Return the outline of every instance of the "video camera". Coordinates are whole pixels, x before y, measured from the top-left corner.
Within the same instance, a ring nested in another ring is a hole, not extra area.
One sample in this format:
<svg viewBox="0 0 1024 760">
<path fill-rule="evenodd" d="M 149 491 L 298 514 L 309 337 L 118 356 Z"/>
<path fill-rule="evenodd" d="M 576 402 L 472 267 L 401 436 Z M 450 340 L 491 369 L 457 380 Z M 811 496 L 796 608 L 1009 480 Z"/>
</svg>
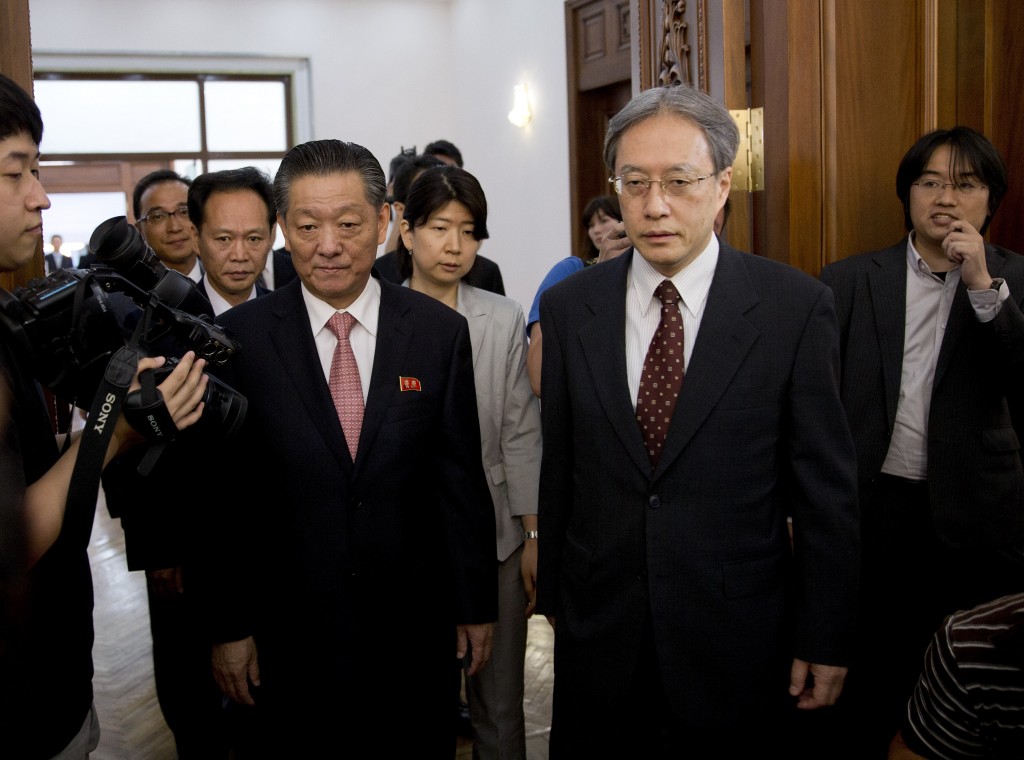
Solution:
<svg viewBox="0 0 1024 760">
<path fill-rule="evenodd" d="M 166 365 L 153 371 L 156 384 L 162 381 L 185 352 L 191 350 L 212 365 L 223 365 L 241 346 L 227 331 L 212 323 L 212 306 L 189 278 L 165 267 L 124 216 L 110 218 L 95 229 L 88 244 L 100 263 L 89 269 L 60 269 L 11 293 L 0 288 L 0 329 L 8 333 L 8 343 L 40 382 L 60 397 L 88 411 L 113 354 L 128 345 L 142 356 L 166 356 Z M 202 417 L 190 430 L 229 437 L 242 423 L 248 402 L 244 396 L 210 375 L 203 399 L 205 405 Z"/>
</svg>

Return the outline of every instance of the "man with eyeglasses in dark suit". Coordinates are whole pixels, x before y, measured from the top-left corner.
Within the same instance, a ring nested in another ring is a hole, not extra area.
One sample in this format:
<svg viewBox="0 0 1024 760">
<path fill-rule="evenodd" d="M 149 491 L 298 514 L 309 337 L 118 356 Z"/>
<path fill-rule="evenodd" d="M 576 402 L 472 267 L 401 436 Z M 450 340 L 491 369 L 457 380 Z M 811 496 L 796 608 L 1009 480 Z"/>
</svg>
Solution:
<svg viewBox="0 0 1024 760">
<path fill-rule="evenodd" d="M 1024 259 L 982 238 L 1007 189 L 1006 168 L 996 148 L 977 131 L 960 126 L 923 135 L 903 157 L 896 175 L 897 194 L 903 206 L 908 237 L 890 248 L 845 259 L 823 269 L 822 280 L 833 288 L 841 334 L 841 394 L 858 453 L 863 555 L 861 631 L 847 691 L 839 703 L 840 715 L 848 724 L 850 758 L 884 758 L 887 744 L 898 729 L 931 635 L 947 614 L 1024 588 L 1024 476 L 1014 418 L 1024 375 Z"/>
<path fill-rule="evenodd" d="M 191 181 L 170 170 L 158 170 L 143 177 L 136 185 L 133 191 L 133 211 L 140 234 L 157 256 L 169 268 L 175 270 L 197 282 L 201 279 L 203 272 L 193 238 L 187 207 L 187 194 Z"/>
</svg>

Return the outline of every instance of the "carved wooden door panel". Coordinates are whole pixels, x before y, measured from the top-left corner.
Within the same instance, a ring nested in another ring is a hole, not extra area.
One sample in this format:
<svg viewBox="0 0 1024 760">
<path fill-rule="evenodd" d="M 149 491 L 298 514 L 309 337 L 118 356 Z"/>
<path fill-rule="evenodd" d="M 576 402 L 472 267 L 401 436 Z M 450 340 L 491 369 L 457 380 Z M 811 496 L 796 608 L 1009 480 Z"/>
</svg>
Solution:
<svg viewBox="0 0 1024 760">
<path fill-rule="evenodd" d="M 991 241 L 1024 252 L 1024 104 L 1019 97 L 1024 81 L 1024 4 L 983 0 L 918 0 L 914 2 L 865 2 L 857 0 L 634 0 L 640 35 L 634 50 L 634 79 L 643 89 L 667 81 L 689 82 L 722 100 L 729 109 L 764 107 L 765 191 L 733 194 L 727 237 L 734 246 L 795 265 L 816 276 L 823 265 L 851 254 L 888 245 L 904 234 L 902 209 L 895 195 L 895 172 L 902 155 L 918 137 L 934 128 L 965 124 L 985 133 L 1002 153 L 1010 172 L 1010 189 L 990 230 Z"/>
</svg>

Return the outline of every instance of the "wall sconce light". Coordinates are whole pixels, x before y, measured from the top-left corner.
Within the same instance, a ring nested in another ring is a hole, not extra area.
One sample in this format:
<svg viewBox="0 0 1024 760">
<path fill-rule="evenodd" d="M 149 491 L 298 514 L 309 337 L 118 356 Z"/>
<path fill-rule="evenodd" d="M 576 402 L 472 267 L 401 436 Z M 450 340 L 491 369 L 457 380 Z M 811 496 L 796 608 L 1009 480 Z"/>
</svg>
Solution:
<svg viewBox="0 0 1024 760">
<path fill-rule="evenodd" d="M 518 127 L 525 127 L 532 119 L 532 112 L 530 106 L 528 90 L 526 83 L 514 86 L 514 103 L 513 108 L 508 114 L 508 118 L 511 123 Z"/>
</svg>

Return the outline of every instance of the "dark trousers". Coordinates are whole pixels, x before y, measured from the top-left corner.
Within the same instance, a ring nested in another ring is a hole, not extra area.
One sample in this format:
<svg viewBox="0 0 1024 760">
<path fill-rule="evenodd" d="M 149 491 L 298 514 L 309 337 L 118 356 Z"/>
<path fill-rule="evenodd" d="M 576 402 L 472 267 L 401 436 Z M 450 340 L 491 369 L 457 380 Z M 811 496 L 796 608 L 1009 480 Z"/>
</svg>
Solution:
<svg viewBox="0 0 1024 760">
<path fill-rule="evenodd" d="M 719 760 L 743 760 L 780 755 L 791 758 L 789 738 L 795 711 L 787 708 L 786 690 L 789 682 L 780 674 L 777 699 L 766 702 L 763 710 L 747 714 L 736 720 L 735 730 L 723 730 L 694 724 L 691 717 L 674 713 L 667 697 L 657 659 L 649 611 L 639 647 L 641 655 L 631 679 L 612 688 L 605 705 L 611 705 L 603 715 L 590 712 L 594 702 L 590 695 L 583 695 L 559 684 L 556 642 L 555 682 L 550 749 L 551 760 L 583 758 L 616 760 L 627 757 L 673 760 L 715 758 Z M 588 708 L 580 711 L 578 704 L 588 703 Z M 733 716 L 725 716 L 724 725 Z"/>
<path fill-rule="evenodd" d="M 158 700 L 166 722 L 174 735 L 179 760 L 227 758 L 229 744 L 227 724 L 226 702 L 212 675 L 211 662 L 211 646 L 203 631 L 194 597 L 187 592 L 168 598 L 154 594 L 151 584 L 147 584 L 153 649 L 154 673 Z"/>
</svg>

